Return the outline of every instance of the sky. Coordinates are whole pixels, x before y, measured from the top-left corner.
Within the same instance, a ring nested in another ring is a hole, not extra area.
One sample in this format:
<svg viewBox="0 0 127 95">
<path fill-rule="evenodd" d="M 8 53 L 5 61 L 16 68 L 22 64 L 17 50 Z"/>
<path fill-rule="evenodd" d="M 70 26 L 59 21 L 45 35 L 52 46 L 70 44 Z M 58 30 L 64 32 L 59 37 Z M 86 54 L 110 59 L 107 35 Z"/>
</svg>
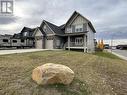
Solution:
<svg viewBox="0 0 127 95">
<path fill-rule="evenodd" d="M 110 40 L 113 36 L 113 39 L 127 39 L 127 0 L 15 0 L 14 3 L 14 12 L 13 16 L 0 16 L 0 34 L 10 34 L 19 33 L 22 29 L 24 26 L 32 28 L 34 28 L 40 25 L 43 20 L 46 20 L 59 26 L 60 25 L 64 24 L 67 21 L 74 11 L 76 11 L 80 13 L 91 21 L 97 32 L 96 34 L 96 38 L 99 39 Z"/>
</svg>

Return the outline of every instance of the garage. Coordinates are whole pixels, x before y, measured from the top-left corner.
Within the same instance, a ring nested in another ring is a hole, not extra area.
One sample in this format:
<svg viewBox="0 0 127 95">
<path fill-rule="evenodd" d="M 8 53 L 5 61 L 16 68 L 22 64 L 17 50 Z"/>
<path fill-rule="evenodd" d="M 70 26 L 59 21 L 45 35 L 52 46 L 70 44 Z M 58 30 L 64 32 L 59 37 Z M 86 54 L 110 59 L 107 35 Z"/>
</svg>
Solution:
<svg viewBox="0 0 127 95">
<path fill-rule="evenodd" d="M 42 45 L 42 39 L 36 39 L 35 44 L 37 49 L 42 49 L 43 48 Z"/>
<path fill-rule="evenodd" d="M 48 49 L 53 49 L 53 40 L 46 40 L 46 44 L 45 48 Z"/>
</svg>

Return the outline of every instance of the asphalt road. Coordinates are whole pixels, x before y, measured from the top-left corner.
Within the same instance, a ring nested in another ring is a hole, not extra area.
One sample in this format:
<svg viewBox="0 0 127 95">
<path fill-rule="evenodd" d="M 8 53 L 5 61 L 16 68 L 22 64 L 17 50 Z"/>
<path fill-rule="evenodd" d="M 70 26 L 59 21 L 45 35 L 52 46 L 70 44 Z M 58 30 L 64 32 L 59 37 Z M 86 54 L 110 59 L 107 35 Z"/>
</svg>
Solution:
<svg viewBox="0 0 127 95">
<path fill-rule="evenodd" d="M 115 49 L 116 50 L 112 50 L 112 53 L 118 56 L 123 59 L 127 60 L 127 50 L 123 50 Z M 110 52 L 111 52 L 111 50 L 107 50 Z"/>
</svg>

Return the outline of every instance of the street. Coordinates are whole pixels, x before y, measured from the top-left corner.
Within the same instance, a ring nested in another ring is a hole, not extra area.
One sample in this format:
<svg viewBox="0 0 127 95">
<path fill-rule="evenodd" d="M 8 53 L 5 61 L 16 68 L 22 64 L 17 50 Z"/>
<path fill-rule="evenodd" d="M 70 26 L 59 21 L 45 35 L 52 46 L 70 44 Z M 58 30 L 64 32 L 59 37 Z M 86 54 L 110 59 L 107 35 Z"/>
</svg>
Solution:
<svg viewBox="0 0 127 95">
<path fill-rule="evenodd" d="M 116 55 L 117 56 L 118 56 L 123 59 L 126 60 L 127 60 L 127 50 L 123 50 L 115 49 L 111 51 L 113 52 L 112 53 Z M 110 48 L 109 50 L 106 51 L 111 52 Z"/>
</svg>

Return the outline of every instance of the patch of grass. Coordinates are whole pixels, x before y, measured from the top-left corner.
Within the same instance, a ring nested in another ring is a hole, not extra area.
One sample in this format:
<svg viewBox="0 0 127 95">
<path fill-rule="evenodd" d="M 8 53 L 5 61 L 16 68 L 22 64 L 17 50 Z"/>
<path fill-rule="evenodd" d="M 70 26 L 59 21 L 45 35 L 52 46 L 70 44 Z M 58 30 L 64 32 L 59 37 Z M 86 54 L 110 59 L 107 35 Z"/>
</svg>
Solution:
<svg viewBox="0 0 127 95">
<path fill-rule="evenodd" d="M 119 57 L 111 53 L 104 51 L 103 52 L 99 51 L 101 52 L 95 52 L 94 54 L 98 56 L 109 58 L 114 59 L 121 59 Z"/>
<path fill-rule="evenodd" d="M 84 54 L 83 52 L 65 51 L 41 51 L 43 52 L 26 53 L 20 54 L 4 55 L 0 56 L 0 95 L 118 95 L 127 95 L 127 89 L 126 91 L 127 84 L 127 80 L 126 82 L 127 76 L 127 66 L 126 61 L 115 58 L 117 57 L 112 57 L 112 55 L 106 53 L 106 55 L 105 56 L 105 52 L 92 55 L 93 54 Z M 66 86 L 61 84 L 52 85 L 42 86 L 37 85 L 31 78 L 32 70 L 38 66 L 42 65 L 46 63 L 52 63 L 62 64 L 67 66 L 71 68 L 75 73 L 75 78 L 73 82 L 69 85 Z M 102 56 L 104 57 L 99 57 Z"/>
</svg>

